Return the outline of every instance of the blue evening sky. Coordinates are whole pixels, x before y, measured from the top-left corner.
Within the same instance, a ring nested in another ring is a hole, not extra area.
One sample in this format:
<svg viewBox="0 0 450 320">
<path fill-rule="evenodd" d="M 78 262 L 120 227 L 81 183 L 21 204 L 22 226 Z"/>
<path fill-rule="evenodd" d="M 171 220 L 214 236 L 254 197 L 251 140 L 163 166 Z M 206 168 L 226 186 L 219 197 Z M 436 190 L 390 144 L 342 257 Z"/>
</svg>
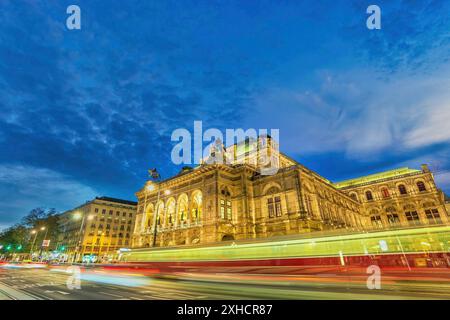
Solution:
<svg viewBox="0 0 450 320">
<path fill-rule="evenodd" d="M 180 169 L 170 162 L 171 132 L 177 128 L 193 129 L 193 120 L 202 120 L 204 128 L 257 128 L 280 129 L 280 150 L 332 181 L 336 181 L 403 166 L 419 167 L 423 163 L 429 163 L 441 188 L 450 193 L 450 1 L 434 0 L 398 1 L 312 1 L 152 0 L 144 1 L 122 0 L 86 1 L 70 0 L 0 0 L 0 228 L 13 224 L 35 206 L 52 207 L 64 211 L 96 196 L 105 195 L 133 200 L 147 178 L 147 169 L 156 166 L 165 178 L 174 175 Z M 369 31 L 366 27 L 366 7 L 375 3 L 382 8 L 382 30 Z M 66 9 L 71 3 L 81 7 L 81 30 L 67 30 L 66 25 Z"/>
</svg>

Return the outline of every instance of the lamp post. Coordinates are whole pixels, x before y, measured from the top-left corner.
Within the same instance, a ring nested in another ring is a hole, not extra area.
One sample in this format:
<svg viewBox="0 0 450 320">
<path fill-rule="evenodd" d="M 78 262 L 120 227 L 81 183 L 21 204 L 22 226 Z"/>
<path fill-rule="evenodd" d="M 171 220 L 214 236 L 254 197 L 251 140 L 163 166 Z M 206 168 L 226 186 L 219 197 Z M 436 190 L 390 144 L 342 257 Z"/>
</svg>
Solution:
<svg viewBox="0 0 450 320">
<path fill-rule="evenodd" d="M 98 262 L 102 262 L 100 260 L 100 255 L 102 255 L 102 256 L 103 257 L 102 253 L 103 246 L 104 240 L 103 242 L 104 238 L 105 232 L 102 232 L 100 238 L 99 245 L 98 258 Z M 104 259 L 102 258 L 102 260 Z"/>
<path fill-rule="evenodd" d="M 159 209 L 160 191 L 161 187 L 160 185 L 161 181 L 161 177 L 156 169 L 157 168 L 149 170 L 150 179 L 151 178 L 155 180 L 159 180 L 158 184 L 158 188 L 157 203 L 154 221 L 153 239 L 152 243 L 152 247 L 156 247 L 157 231 L 157 223 L 159 216 Z M 165 193 L 166 195 L 170 194 L 170 190 L 166 190 Z"/>
<path fill-rule="evenodd" d="M 39 232 L 39 230 L 33 230 L 32 229 L 31 234 L 35 234 L 35 235 L 30 251 L 30 258 L 32 261 L 32 253 L 35 245 L 36 239 L 37 241 L 37 236 Z M 39 229 L 42 231 L 46 229 L 45 226 L 44 226 Z"/>
<path fill-rule="evenodd" d="M 43 242 L 41 245 L 39 255 L 41 263 L 42 261 L 42 256 L 43 246 Z M 44 230 L 45 228 L 46 232 L 47 233 L 45 233 L 43 241 L 45 241 L 48 233 L 48 228 L 42 227 L 41 230 Z"/>
<path fill-rule="evenodd" d="M 82 234 L 83 228 L 85 223 L 86 215 L 85 213 L 76 212 L 73 217 L 76 220 L 80 219 L 82 215 L 82 221 L 80 226 L 78 240 L 76 249 L 73 256 L 72 263 L 78 260 L 79 248 L 82 244 Z M 91 215 L 90 215 L 88 216 L 88 220 L 90 220 L 94 217 Z"/>
<path fill-rule="evenodd" d="M 154 223 L 153 238 L 152 247 L 154 247 L 156 246 L 157 232 L 157 222 L 158 222 L 160 206 L 159 207 L 160 193 L 160 183 L 158 183 L 158 188 L 157 203 L 155 213 Z"/>
<path fill-rule="evenodd" d="M 30 260 L 32 260 L 32 254 L 34 246 L 36 241 L 37 235 L 38 232 L 36 230 L 32 230 L 31 233 L 32 234 L 36 235 L 34 237 L 34 239 L 32 245 L 30 249 Z"/>
</svg>

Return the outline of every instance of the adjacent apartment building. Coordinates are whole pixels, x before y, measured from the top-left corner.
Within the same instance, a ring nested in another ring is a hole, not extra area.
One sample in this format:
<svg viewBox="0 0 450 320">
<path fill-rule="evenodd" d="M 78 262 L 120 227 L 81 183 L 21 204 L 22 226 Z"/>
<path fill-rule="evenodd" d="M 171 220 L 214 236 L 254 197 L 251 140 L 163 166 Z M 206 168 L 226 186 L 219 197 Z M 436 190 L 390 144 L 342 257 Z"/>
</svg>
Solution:
<svg viewBox="0 0 450 320">
<path fill-rule="evenodd" d="M 135 219 L 137 202 L 107 197 L 97 197 L 78 207 L 61 214 L 59 221 L 60 235 L 58 241 L 58 247 L 65 261 L 102 261 L 106 262 L 116 259 L 119 248 L 127 248 L 131 246 L 131 240 Z"/>
</svg>

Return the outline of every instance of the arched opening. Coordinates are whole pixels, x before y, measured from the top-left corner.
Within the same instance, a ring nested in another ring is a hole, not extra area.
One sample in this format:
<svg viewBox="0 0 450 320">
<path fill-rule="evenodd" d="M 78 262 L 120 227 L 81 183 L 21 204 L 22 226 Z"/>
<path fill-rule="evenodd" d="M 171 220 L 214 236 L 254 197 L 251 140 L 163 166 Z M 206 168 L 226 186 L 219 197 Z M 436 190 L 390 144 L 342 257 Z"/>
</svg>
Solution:
<svg viewBox="0 0 450 320">
<path fill-rule="evenodd" d="M 420 182 L 417 182 L 418 191 L 421 192 L 422 192 L 426 191 L 426 187 L 424 182 L 422 181 L 418 181 Z"/>
<path fill-rule="evenodd" d="M 400 195 L 405 195 L 407 194 L 407 190 L 405 186 L 405 185 L 402 184 L 398 186 L 398 188 Z"/>
<path fill-rule="evenodd" d="M 188 198 L 186 194 L 181 194 L 178 200 L 178 215 L 177 213 L 178 218 L 177 218 L 182 224 L 187 220 L 188 206 Z"/>
<path fill-rule="evenodd" d="M 167 218 L 166 225 L 170 227 L 173 225 L 175 217 L 176 203 L 174 198 L 172 198 L 168 200 L 167 205 Z"/>
<path fill-rule="evenodd" d="M 223 236 L 221 241 L 230 241 L 235 240 L 233 235 L 229 234 L 227 234 Z"/>
<path fill-rule="evenodd" d="M 163 219 L 164 211 L 164 204 L 161 200 L 159 204 L 158 203 L 157 212 L 156 221 L 156 225 L 160 226 Z"/>
<path fill-rule="evenodd" d="M 350 193 L 350 196 L 353 200 L 358 201 L 358 199 L 357 194 L 353 192 L 354 193 Z"/>
<path fill-rule="evenodd" d="M 192 200 L 192 206 L 191 217 L 192 221 L 198 222 L 201 221 L 202 215 L 202 194 L 200 191 L 196 191 L 193 195 Z"/>
<path fill-rule="evenodd" d="M 385 187 L 381 189 L 381 193 L 383 198 L 389 198 L 390 196 L 389 190 Z"/>
<path fill-rule="evenodd" d="M 154 209 L 152 204 L 151 204 L 149 205 L 148 205 L 145 217 L 144 227 L 145 229 L 150 228 L 152 227 L 153 223 L 153 219 Z"/>
</svg>

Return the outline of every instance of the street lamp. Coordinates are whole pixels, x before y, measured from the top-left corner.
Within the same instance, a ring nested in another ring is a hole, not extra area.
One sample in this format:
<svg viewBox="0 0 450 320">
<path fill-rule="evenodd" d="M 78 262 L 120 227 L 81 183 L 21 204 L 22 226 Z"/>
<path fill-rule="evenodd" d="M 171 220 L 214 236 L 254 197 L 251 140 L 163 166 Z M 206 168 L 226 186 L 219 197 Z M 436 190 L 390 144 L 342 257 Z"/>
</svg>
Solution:
<svg viewBox="0 0 450 320">
<path fill-rule="evenodd" d="M 79 220 L 82 216 L 82 221 L 80 227 L 78 241 L 75 254 L 74 255 L 72 262 L 73 262 L 76 260 L 76 256 L 78 255 L 79 248 L 81 245 L 82 240 L 81 237 L 82 231 L 85 223 L 86 215 L 85 213 L 82 213 L 78 211 L 73 214 L 73 218 L 76 220 Z M 94 215 L 88 215 L 87 218 L 88 220 L 92 220 L 94 217 Z"/>
<path fill-rule="evenodd" d="M 40 231 L 41 229 L 41 231 L 46 230 L 46 232 L 44 236 L 44 239 L 43 239 L 45 242 L 48 232 L 48 228 L 44 227 L 41 227 Z M 42 242 L 40 249 L 40 254 L 39 252 L 40 260 L 41 262 L 42 260 L 42 256 L 43 244 Z"/>
<path fill-rule="evenodd" d="M 33 229 L 32 231 L 31 229 L 31 234 L 34 234 L 35 235 L 34 238 L 30 251 L 30 258 L 32 261 L 32 254 L 36 240 L 37 240 L 37 236 L 39 232 L 39 231 L 40 229 L 42 231 L 46 229 L 44 226 L 42 227 L 38 230 Z"/>
</svg>

